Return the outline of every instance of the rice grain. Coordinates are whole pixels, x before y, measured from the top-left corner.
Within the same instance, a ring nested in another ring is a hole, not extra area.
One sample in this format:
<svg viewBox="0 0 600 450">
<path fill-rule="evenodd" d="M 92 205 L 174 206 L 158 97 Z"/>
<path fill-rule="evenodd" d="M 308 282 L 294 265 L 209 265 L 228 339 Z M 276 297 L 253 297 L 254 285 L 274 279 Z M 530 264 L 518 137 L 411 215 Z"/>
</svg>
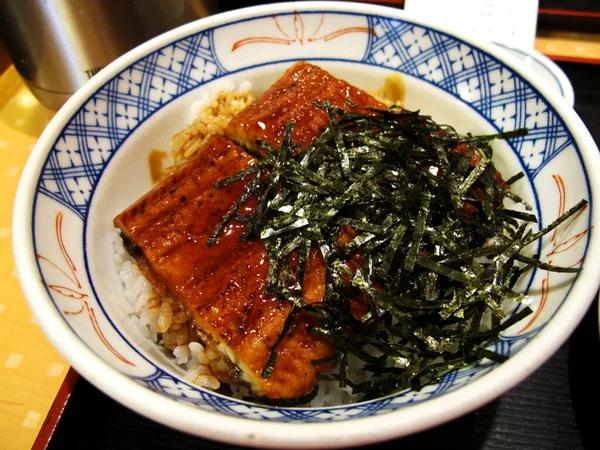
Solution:
<svg viewBox="0 0 600 450">
<path fill-rule="evenodd" d="M 173 315 L 173 311 L 171 305 L 167 302 L 163 302 L 160 309 L 160 313 L 158 319 L 157 327 L 156 331 L 160 333 L 164 333 L 168 330 L 172 323 Z"/>
<path fill-rule="evenodd" d="M 201 101 L 198 109 L 190 126 L 176 134 L 172 138 L 170 146 L 175 163 L 178 164 L 192 157 L 212 134 L 223 136 L 226 127 L 230 120 L 254 100 L 254 96 L 250 91 L 251 83 L 242 83 L 237 91 L 233 83 L 222 85 L 209 93 L 205 93 L 205 97 Z"/>
</svg>

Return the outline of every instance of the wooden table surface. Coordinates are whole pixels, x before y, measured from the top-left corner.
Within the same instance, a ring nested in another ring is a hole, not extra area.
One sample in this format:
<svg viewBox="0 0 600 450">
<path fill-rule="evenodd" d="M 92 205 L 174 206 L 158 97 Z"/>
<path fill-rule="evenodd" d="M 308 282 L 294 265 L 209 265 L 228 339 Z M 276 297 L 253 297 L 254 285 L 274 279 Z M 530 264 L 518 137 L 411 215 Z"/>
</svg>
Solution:
<svg viewBox="0 0 600 450">
<path fill-rule="evenodd" d="M 18 450 L 31 448 L 70 367 L 51 345 L 36 323 L 24 299 L 16 274 L 12 255 L 11 236 L 11 225 L 13 201 L 20 175 L 27 159 L 38 137 L 54 113 L 41 105 L 24 85 L 14 67 L 10 66 L 0 77 L 0 285 L 2 289 L 0 296 L 0 448 L 4 450 Z"/>
</svg>

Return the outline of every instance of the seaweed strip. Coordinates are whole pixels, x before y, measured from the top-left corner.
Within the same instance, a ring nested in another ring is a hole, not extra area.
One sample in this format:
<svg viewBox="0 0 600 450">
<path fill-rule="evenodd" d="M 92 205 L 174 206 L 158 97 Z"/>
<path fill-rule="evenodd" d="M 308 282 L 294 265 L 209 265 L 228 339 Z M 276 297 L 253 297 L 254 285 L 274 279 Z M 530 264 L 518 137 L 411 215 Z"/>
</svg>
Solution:
<svg viewBox="0 0 600 450">
<path fill-rule="evenodd" d="M 412 237 L 404 264 L 404 269 L 408 271 L 412 271 L 416 261 L 424 231 L 425 224 L 430 211 L 431 195 L 430 191 L 424 191 L 422 202 L 417 216 Z"/>
<path fill-rule="evenodd" d="M 277 356 L 277 348 L 289 330 L 291 325 L 292 320 L 296 311 L 296 307 L 292 304 L 292 308 L 289 313 L 279 334 L 275 343 L 271 346 L 270 351 L 269 357 L 265 366 L 262 371 L 261 376 L 268 379 L 271 375 L 274 367 Z"/>
<path fill-rule="evenodd" d="M 587 206 L 588 202 L 585 200 L 580 200 L 576 205 L 571 208 L 565 213 L 550 224 L 538 232 L 533 234 L 527 241 L 526 244 L 534 242 L 557 227 L 579 211 Z"/>
<path fill-rule="evenodd" d="M 211 247 L 215 243 L 228 222 L 237 214 L 241 206 L 251 195 L 258 184 L 263 171 L 259 170 L 254 177 L 246 186 L 243 192 L 223 218 L 219 223 L 207 241 L 206 246 Z"/>
</svg>

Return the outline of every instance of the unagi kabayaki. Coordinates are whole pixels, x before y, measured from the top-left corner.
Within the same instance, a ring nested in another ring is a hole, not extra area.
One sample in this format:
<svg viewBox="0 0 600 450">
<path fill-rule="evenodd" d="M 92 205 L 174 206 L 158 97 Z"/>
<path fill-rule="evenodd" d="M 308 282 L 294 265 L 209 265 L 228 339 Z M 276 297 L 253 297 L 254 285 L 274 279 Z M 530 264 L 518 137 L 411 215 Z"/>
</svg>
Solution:
<svg viewBox="0 0 600 450">
<path fill-rule="evenodd" d="M 272 348 L 278 338 L 291 308 L 291 303 L 265 294 L 268 262 L 263 242 L 259 240 L 239 240 L 245 226 L 232 219 L 214 245 L 208 247 L 206 242 L 224 215 L 239 197 L 248 181 L 243 179 L 216 190 L 213 184 L 254 164 L 256 160 L 239 147 L 221 137 L 213 136 L 191 162 L 169 177 L 115 218 L 115 225 L 119 228 L 130 252 L 137 257 L 140 269 L 159 291 L 165 292 L 184 305 L 196 325 L 209 340 L 205 344 L 220 352 L 240 369 L 241 379 L 249 383 L 256 394 L 272 398 L 295 398 L 309 392 L 316 384 L 318 367 L 310 361 L 329 357 L 333 351 L 329 343 L 308 332 L 309 319 L 301 313 L 295 316 L 289 331 L 277 347 L 277 358 L 270 378 L 261 377 Z M 308 304 L 321 300 L 324 294 L 325 266 L 319 253 L 313 251 L 307 265 L 303 298 Z M 249 199 L 243 207 L 249 213 L 254 206 L 255 199 Z M 215 375 L 230 381 L 232 373 Z"/>
<path fill-rule="evenodd" d="M 289 68 L 280 79 L 230 121 L 225 131 L 226 136 L 238 144 L 260 154 L 261 150 L 256 145 L 256 140 L 260 139 L 278 148 L 282 141 L 286 125 L 290 121 L 295 123 L 291 142 L 306 146 L 321 134 L 323 128 L 329 124 L 329 118 L 326 110 L 317 106 L 313 102 L 323 103 L 329 101 L 335 106 L 351 111 L 365 112 L 367 108 L 383 109 L 387 107 L 367 93 L 332 75 L 323 69 L 307 62 L 301 61 Z"/>
<path fill-rule="evenodd" d="M 205 344 L 231 361 L 238 371 L 238 378 L 250 384 L 255 394 L 275 399 L 297 398 L 311 391 L 316 384 L 318 372 L 330 366 L 313 364 L 334 354 L 334 349 L 325 339 L 310 333 L 311 317 L 305 311 L 294 315 L 289 330 L 276 347 L 277 356 L 269 377 L 263 377 L 271 352 L 280 336 L 292 307 L 291 302 L 265 294 L 269 262 L 263 241 L 259 239 L 240 240 L 247 224 L 231 219 L 213 245 L 206 245 L 214 230 L 242 193 L 249 180 L 243 179 L 216 189 L 214 184 L 255 164 L 257 160 L 228 139 L 213 135 L 195 157 L 115 218 L 114 223 L 121 231 L 126 247 L 137 260 L 140 269 L 158 291 L 167 294 L 184 306 L 200 333 Z M 301 62 L 294 65 L 264 94 L 232 120 L 226 131 L 226 136 L 240 144 L 253 148 L 257 137 L 279 147 L 288 120 L 295 121 L 293 141 L 304 146 L 317 137 L 329 121 L 327 112 L 312 103 L 330 100 L 336 106 L 348 108 L 347 100 L 360 109 L 385 107 L 372 97 L 314 65 Z M 303 300 L 308 303 L 321 302 L 325 294 L 326 263 L 317 247 L 311 250 L 305 270 L 303 285 Z M 239 213 L 251 213 L 256 204 L 256 198 L 249 197 Z M 217 375 L 223 381 L 233 380 L 232 373 Z"/>
</svg>

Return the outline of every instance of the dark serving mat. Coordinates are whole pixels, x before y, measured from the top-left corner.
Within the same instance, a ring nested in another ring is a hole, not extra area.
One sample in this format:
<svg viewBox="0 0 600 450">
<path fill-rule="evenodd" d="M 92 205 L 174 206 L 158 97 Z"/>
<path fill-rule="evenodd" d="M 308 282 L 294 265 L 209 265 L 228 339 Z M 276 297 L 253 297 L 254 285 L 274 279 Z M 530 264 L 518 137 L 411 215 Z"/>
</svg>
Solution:
<svg viewBox="0 0 600 450">
<path fill-rule="evenodd" d="M 539 0 L 539 7 L 542 12 L 546 12 L 548 10 L 553 10 L 557 12 L 564 11 L 562 12 L 574 11 L 582 13 L 600 13 L 600 3 L 596 0 Z"/>
<path fill-rule="evenodd" d="M 443 425 L 405 438 L 365 447 L 371 450 L 386 448 L 419 449 L 481 449 L 490 450 L 513 449 L 560 449 L 571 450 L 600 448 L 600 418 L 597 413 L 600 402 L 600 385 L 595 368 L 600 360 L 600 344 L 598 324 L 598 301 L 597 299 L 571 337 L 549 361 L 523 382 L 496 400 L 472 413 Z M 80 449 L 92 450 L 107 449 L 115 450 L 152 449 L 212 449 L 231 450 L 241 448 L 190 436 L 162 426 L 132 412 L 111 399 L 80 378 L 72 394 L 47 450 Z M 575 108 L 591 132 L 596 142 L 600 142 L 600 85 L 596 82 L 600 75 L 600 66 L 561 63 L 560 66 L 570 78 L 575 90 Z"/>
</svg>

